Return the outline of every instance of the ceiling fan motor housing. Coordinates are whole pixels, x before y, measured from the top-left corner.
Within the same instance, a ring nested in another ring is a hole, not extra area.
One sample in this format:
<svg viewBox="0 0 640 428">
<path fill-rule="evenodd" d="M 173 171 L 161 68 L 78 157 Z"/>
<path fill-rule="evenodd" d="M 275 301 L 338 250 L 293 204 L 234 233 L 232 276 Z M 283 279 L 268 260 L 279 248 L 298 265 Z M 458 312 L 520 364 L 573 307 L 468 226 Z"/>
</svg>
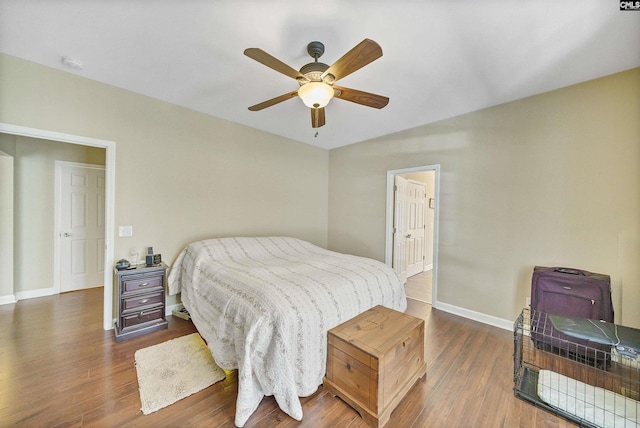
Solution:
<svg viewBox="0 0 640 428">
<path fill-rule="evenodd" d="M 319 62 L 313 62 L 305 65 L 300 69 L 300 73 L 304 75 L 310 81 L 323 81 L 322 75 L 329 67 L 329 65 Z M 325 79 L 325 83 L 333 83 L 333 78 L 330 82 Z M 301 85 L 307 83 L 304 81 L 298 81 Z M 330 75 L 326 76 L 329 77 Z"/>
<path fill-rule="evenodd" d="M 314 62 L 306 64 L 299 70 L 309 81 L 318 82 L 322 81 L 328 84 L 332 84 L 335 80 L 334 75 L 327 75 L 323 80 L 322 75 L 329 67 L 329 65 L 319 62 L 318 63 L 318 58 L 322 56 L 325 50 L 324 43 L 317 41 L 312 41 L 307 46 L 307 51 L 310 56 L 316 60 Z M 303 85 L 308 82 L 300 79 L 299 79 L 299 85 Z"/>
</svg>

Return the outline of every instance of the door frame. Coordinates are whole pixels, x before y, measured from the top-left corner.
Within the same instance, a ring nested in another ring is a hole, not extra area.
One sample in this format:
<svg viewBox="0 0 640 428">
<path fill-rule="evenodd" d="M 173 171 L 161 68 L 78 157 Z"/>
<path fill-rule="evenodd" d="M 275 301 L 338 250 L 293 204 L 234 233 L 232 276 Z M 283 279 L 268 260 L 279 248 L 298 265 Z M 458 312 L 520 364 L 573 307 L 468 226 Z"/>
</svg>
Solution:
<svg viewBox="0 0 640 428">
<path fill-rule="evenodd" d="M 393 227 L 394 205 L 394 192 L 395 176 L 411 173 L 429 171 L 434 171 L 435 175 L 434 184 L 434 198 L 436 202 L 434 210 L 433 249 L 432 290 L 432 307 L 438 309 L 440 304 L 437 299 L 438 279 L 438 251 L 440 192 L 440 164 L 429 165 L 388 171 L 387 172 L 386 207 L 386 230 L 385 235 L 386 239 L 385 254 L 385 263 L 392 267 L 393 253 Z"/>
<path fill-rule="evenodd" d="M 16 302 L 14 280 L 13 274 L 14 268 L 14 215 L 15 209 L 14 202 L 14 156 L 0 150 L 0 172 L 4 172 L 0 178 L 0 211 L 7 213 L 6 217 L 0 212 L 0 233 L 3 237 L 0 240 L 0 278 L 0 305 L 11 304 Z M 11 291 L 9 295 L 3 293 Z"/>
<path fill-rule="evenodd" d="M 110 267 L 114 265 L 114 243 L 115 191 L 115 175 L 116 143 L 112 141 L 98 139 L 46 130 L 4 123 L 0 122 L 0 133 L 48 140 L 73 144 L 103 148 L 105 149 L 105 257 L 103 311 L 103 326 L 105 330 L 113 329 L 113 271 Z"/>
<path fill-rule="evenodd" d="M 61 226 L 62 220 L 62 168 L 64 166 L 71 166 L 85 168 L 100 169 L 105 171 L 105 186 L 106 184 L 106 166 L 94 164 L 56 160 L 55 163 L 55 202 L 54 209 L 55 213 L 54 240 L 54 293 L 61 293 L 62 274 L 61 265 L 62 260 L 61 253 L 62 255 L 61 246 L 62 242 L 61 237 L 62 230 Z M 105 210 L 106 208 L 106 193 L 105 195 Z M 106 271 L 107 267 L 105 264 L 104 268 Z M 105 226 L 105 236 L 106 234 L 106 224 Z"/>
</svg>

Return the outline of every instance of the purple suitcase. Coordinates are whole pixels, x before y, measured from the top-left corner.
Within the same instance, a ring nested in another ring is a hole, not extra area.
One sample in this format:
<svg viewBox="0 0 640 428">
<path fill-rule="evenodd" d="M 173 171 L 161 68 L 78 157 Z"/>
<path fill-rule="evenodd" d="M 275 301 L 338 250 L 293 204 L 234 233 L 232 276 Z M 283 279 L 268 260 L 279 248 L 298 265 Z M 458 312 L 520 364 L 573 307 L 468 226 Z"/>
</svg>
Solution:
<svg viewBox="0 0 640 428">
<path fill-rule="evenodd" d="M 536 266 L 533 272 L 531 290 L 531 318 L 532 338 L 538 347 L 557 352 L 569 353 L 573 356 L 581 357 L 588 363 L 602 366 L 610 360 L 610 346 L 599 344 L 586 340 L 568 336 L 554 329 L 547 315 L 558 315 L 572 317 L 585 318 L 613 323 L 614 317 L 609 276 L 577 269 L 554 267 L 544 267 Z"/>
</svg>

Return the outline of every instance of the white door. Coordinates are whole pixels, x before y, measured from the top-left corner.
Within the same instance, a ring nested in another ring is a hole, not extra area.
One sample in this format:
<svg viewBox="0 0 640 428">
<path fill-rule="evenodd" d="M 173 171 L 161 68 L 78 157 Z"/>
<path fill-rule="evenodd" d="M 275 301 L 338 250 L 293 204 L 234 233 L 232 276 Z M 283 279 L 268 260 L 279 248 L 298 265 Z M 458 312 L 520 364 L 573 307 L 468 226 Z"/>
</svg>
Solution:
<svg viewBox="0 0 640 428">
<path fill-rule="evenodd" d="M 393 268 L 400 278 L 403 284 L 407 282 L 407 256 L 406 235 L 408 234 L 406 192 L 408 180 L 398 175 L 395 176 L 394 197 L 394 218 L 393 249 Z"/>
<path fill-rule="evenodd" d="M 104 240 L 105 208 L 104 204 L 105 196 L 105 171 L 104 166 L 60 162 L 60 225 L 59 229 L 60 237 L 60 271 L 61 277 L 60 288 L 61 292 L 71 291 L 94 287 L 103 285 L 104 271 Z"/>
<path fill-rule="evenodd" d="M 407 249 L 407 276 L 410 277 L 424 271 L 425 224 L 426 200 L 426 185 L 420 182 L 409 180 L 406 189 L 407 193 L 406 197 L 407 227 L 406 243 Z"/>
</svg>

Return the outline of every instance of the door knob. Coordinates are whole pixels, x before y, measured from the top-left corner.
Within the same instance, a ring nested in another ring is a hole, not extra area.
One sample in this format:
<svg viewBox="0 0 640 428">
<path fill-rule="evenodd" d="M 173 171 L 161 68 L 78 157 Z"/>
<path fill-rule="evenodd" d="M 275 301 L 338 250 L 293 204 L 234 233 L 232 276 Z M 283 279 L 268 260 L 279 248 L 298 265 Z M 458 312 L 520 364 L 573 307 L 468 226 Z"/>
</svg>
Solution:
<svg viewBox="0 0 640 428">
<path fill-rule="evenodd" d="M 66 233 L 66 232 L 62 235 L 65 237 L 69 237 L 72 235 L 70 233 Z"/>
<path fill-rule="evenodd" d="M 411 236 L 411 234 L 409 234 L 405 236 L 407 237 L 405 238 L 410 238 Z"/>
</svg>

